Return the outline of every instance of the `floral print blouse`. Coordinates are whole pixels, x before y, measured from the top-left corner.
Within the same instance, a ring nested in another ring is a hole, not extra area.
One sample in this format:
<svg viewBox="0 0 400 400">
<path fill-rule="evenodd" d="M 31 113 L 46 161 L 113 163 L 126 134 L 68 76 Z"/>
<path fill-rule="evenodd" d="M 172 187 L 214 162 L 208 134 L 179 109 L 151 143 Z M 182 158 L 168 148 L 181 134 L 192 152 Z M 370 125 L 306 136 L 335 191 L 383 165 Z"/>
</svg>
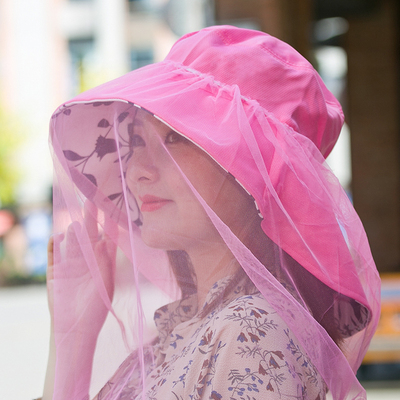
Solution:
<svg viewBox="0 0 400 400">
<path fill-rule="evenodd" d="M 307 399 L 314 400 L 325 400 L 326 387 L 323 380 L 285 323 L 260 293 L 246 294 L 244 288 L 239 285 L 221 305 L 204 318 L 197 311 L 196 298 L 192 297 L 169 304 L 157 310 L 154 317 L 159 333 L 158 343 L 147 349 L 147 359 L 144 398 L 150 400 L 198 400 L 202 399 L 223 400 Z M 132 373 L 137 362 L 134 352 L 122 364 L 115 374 L 95 398 L 99 399 L 142 400 L 142 379 L 137 371 Z M 214 284 L 207 296 L 205 305 L 211 302 L 224 288 L 230 282 L 228 277 Z"/>
</svg>

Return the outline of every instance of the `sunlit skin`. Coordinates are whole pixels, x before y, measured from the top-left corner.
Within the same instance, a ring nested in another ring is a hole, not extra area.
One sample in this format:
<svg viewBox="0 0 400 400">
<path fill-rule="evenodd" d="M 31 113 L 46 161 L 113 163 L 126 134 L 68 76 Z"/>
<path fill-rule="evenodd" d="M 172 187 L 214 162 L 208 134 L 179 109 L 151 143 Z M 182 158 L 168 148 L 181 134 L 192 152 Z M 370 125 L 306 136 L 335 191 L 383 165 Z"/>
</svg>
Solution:
<svg viewBox="0 0 400 400">
<path fill-rule="evenodd" d="M 240 186 L 235 180 L 198 147 L 146 112 L 139 109 L 134 124 L 134 152 L 127 169 L 127 185 L 135 197 L 142 212 L 143 222 L 141 229 L 142 238 L 147 245 L 167 250 L 185 250 L 189 255 L 197 277 L 198 293 L 198 301 L 200 306 L 210 287 L 219 279 L 235 271 L 225 269 L 234 257 L 208 217 L 204 209 L 182 176 L 180 169 L 205 201 L 239 238 L 245 237 L 259 229 L 259 221 L 253 200 Z"/>
</svg>

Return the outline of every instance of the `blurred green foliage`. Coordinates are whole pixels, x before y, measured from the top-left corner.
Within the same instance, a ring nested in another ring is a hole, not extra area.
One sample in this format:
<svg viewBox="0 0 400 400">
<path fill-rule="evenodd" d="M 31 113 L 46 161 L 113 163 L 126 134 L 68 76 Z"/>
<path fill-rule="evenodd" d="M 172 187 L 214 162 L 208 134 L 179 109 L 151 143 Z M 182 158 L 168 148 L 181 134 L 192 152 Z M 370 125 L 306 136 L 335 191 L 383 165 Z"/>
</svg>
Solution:
<svg viewBox="0 0 400 400">
<path fill-rule="evenodd" d="M 20 177 L 18 169 L 17 156 L 16 152 L 19 146 L 22 142 L 21 128 L 16 119 L 11 116 L 0 106 L 0 207 L 12 205 L 15 201 L 15 191 Z"/>
</svg>

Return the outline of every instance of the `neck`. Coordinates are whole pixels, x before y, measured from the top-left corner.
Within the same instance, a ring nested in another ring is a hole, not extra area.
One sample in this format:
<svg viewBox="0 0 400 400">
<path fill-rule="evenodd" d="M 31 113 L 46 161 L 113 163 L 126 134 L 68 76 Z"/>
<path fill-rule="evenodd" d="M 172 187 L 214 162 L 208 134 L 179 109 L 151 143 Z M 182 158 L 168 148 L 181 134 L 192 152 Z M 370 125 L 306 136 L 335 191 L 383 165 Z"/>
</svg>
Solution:
<svg viewBox="0 0 400 400">
<path fill-rule="evenodd" d="M 203 305 L 207 294 L 215 282 L 227 276 L 232 275 L 237 271 L 238 264 L 231 261 L 234 260 L 234 256 L 224 242 L 221 239 L 222 243 L 212 243 L 201 248 L 191 249 L 187 252 L 190 258 L 196 276 L 198 304 L 199 310 Z"/>
<path fill-rule="evenodd" d="M 203 305 L 207 294 L 215 282 L 227 276 L 235 274 L 240 266 L 238 262 L 232 262 L 235 258 L 223 239 L 218 234 L 209 241 L 200 242 L 192 248 L 186 249 L 192 264 L 196 277 L 199 308 Z M 268 265 L 268 255 L 273 255 L 272 243 L 264 233 L 261 227 L 261 221 L 253 209 L 249 209 L 248 215 L 246 217 L 246 224 L 241 224 L 231 227 L 233 233 L 253 254 L 263 265 Z"/>
</svg>

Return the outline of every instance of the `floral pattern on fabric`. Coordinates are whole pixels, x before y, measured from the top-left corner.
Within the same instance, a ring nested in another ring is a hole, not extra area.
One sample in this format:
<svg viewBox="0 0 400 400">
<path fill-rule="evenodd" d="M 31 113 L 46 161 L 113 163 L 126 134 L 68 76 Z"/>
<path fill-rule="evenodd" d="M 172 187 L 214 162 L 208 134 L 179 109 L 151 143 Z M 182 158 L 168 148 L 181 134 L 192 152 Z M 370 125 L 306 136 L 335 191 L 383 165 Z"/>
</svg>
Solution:
<svg viewBox="0 0 400 400">
<path fill-rule="evenodd" d="M 148 356 L 145 398 L 151 400 L 185 399 L 196 400 L 210 399 L 215 400 L 308 399 L 313 400 L 325 400 L 326 387 L 324 381 L 284 322 L 259 293 L 245 294 L 239 285 L 229 298 L 205 318 L 201 318 L 197 312 L 196 301 L 194 297 L 172 303 L 157 310 L 155 314 L 156 325 L 159 330 L 159 342 L 154 346 L 153 363 Z M 98 399 L 118 398 L 122 400 L 133 399 L 138 400 L 142 399 L 141 379 L 138 374 L 130 376 L 135 360 L 133 354 L 121 366 L 117 372 L 99 394 Z M 206 303 L 222 291 L 230 279 L 224 279 L 215 284 L 207 296 Z M 117 388 L 121 391 L 119 397 L 108 397 Z M 126 382 L 125 387 L 121 390 L 121 382 Z"/>
</svg>

